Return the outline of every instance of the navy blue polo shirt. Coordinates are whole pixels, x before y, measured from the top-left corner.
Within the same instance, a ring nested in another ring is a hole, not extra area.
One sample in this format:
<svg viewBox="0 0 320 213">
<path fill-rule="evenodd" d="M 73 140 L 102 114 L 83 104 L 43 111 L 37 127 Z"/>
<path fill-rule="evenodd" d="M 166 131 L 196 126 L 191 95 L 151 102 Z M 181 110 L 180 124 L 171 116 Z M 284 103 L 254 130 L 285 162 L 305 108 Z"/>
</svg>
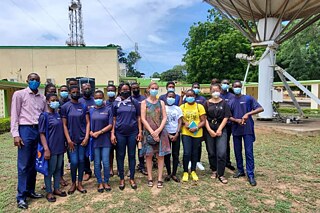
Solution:
<svg viewBox="0 0 320 213">
<path fill-rule="evenodd" d="M 68 130 L 71 140 L 75 143 L 80 144 L 84 140 L 86 132 L 86 115 L 88 112 L 86 105 L 79 103 L 72 103 L 71 101 L 64 104 L 61 108 L 61 117 L 67 119 L 67 124 Z"/>
<path fill-rule="evenodd" d="M 246 95 L 241 95 L 240 97 L 236 96 L 232 99 L 229 102 L 230 109 L 232 114 L 232 117 L 236 119 L 242 119 L 242 118 L 246 113 L 261 107 L 261 106 L 252 96 Z M 232 125 L 232 134 L 236 136 L 249 135 L 254 135 L 254 122 L 251 115 L 248 119 L 245 125 L 241 125 L 237 123 L 233 122 Z"/>
<path fill-rule="evenodd" d="M 140 105 L 142 101 L 146 99 L 146 97 L 142 95 L 137 95 L 139 96 L 132 96 L 132 98 L 138 102 Z"/>
<path fill-rule="evenodd" d="M 96 132 L 101 130 L 107 126 L 113 123 L 113 117 L 111 108 L 106 107 L 108 106 L 104 106 L 100 108 L 92 108 L 89 110 L 90 114 L 90 121 L 91 131 Z M 110 139 L 111 135 L 110 131 L 109 131 L 102 134 L 97 138 L 92 138 L 93 146 L 94 148 L 107 147 L 111 147 L 111 141 Z"/>
<path fill-rule="evenodd" d="M 55 112 L 56 113 L 47 113 L 47 122 L 44 113 L 41 113 L 39 119 L 39 133 L 44 133 L 46 136 L 47 143 L 52 156 L 53 155 L 63 154 L 65 150 L 65 137 L 63 129 L 63 125 L 62 120 L 59 114 Z M 48 135 L 46 135 L 46 128 L 48 131 Z"/>
<path fill-rule="evenodd" d="M 220 96 L 226 103 L 229 103 L 231 99 L 232 99 L 236 96 L 232 93 L 228 92 L 224 93 L 225 94 L 221 93 Z"/>
<path fill-rule="evenodd" d="M 179 106 L 180 99 L 180 95 L 176 94 L 175 95 L 175 101 L 173 105 L 178 106 Z M 164 94 L 160 96 L 159 99 L 163 101 L 165 102 L 163 103 L 167 103 L 166 96 L 167 98 L 167 94 Z"/>
<path fill-rule="evenodd" d="M 79 103 L 84 104 L 89 108 L 96 106 L 95 105 L 94 99 L 95 98 L 91 97 L 88 99 L 84 97 L 83 97 L 79 99 Z"/>
<path fill-rule="evenodd" d="M 112 112 L 114 117 L 116 117 L 115 131 L 118 135 L 119 134 L 126 136 L 129 136 L 134 134 L 138 134 L 139 130 L 138 125 L 138 121 L 137 117 L 140 116 L 140 110 L 139 103 L 133 99 L 132 98 L 132 102 L 122 103 L 124 102 L 115 101 L 113 104 L 113 110 Z"/>
<path fill-rule="evenodd" d="M 195 100 L 195 102 L 204 106 L 205 106 L 205 104 L 207 100 L 205 97 L 198 95 L 196 95 Z M 184 99 L 183 103 L 186 103 L 186 100 Z"/>
</svg>

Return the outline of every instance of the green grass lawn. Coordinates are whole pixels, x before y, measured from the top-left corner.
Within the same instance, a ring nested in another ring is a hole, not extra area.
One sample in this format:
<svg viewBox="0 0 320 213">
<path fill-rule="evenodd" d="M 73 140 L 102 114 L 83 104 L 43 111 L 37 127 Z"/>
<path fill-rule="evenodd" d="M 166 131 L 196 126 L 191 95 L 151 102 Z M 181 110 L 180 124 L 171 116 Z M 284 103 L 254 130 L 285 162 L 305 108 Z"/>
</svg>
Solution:
<svg viewBox="0 0 320 213">
<path fill-rule="evenodd" d="M 155 187 L 149 189 L 146 184 L 147 178 L 139 173 L 135 176 L 139 188 L 135 191 L 130 188 L 128 182 L 124 191 L 118 190 L 118 176 L 111 178 L 112 192 L 100 194 L 96 190 L 96 178 L 84 183 L 88 193 L 83 195 L 78 192 L 65 198 L 58 197 L 56 203 L 49 203 L 44 199 L 29 201 L 29 212 L 140 212 L 271 212 L 320 212 L 320 137 L 301 137 L 270 132 L 258 131 L 255 144 L 256 178 L 258 185 L 252 188 L 248 183 L 245 178 L 233 179 L 231 171 L 227 170 L 225 175 L 229 178 L 229 182 L 226 186 L 215 180 L 210 179 L 210 174 L 205 147 L 203 145 L 203 159 L 206 170 L 198 173 L 200 179 L 197 184 L 191 182 L 178 184 L 174 182 L 165 183 L 165 187 L 160 190 Z M 9 133 L 0 135 L 0 172 L 0 212 L 18 212 L 15 199 L 17 178 L 16 165 L 16 149 L 13 144 Z M 39 173 L 36 192 L 42 192 L 43 178 Z M 69 170 L 65 178 L 70 182 Z M 178 175 L 182 176 L 182 168 L 179 168 Z M 232 153 L 232 162 L 234 158 Z"/>
</svg>

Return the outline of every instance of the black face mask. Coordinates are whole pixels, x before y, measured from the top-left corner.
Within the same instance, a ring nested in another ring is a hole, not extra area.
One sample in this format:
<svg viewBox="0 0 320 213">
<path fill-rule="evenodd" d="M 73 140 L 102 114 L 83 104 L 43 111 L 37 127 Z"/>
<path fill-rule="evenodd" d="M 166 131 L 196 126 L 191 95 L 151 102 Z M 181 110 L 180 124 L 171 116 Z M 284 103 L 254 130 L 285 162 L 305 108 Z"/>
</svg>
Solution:
<svg viewBox="0 0 320 213">
<path fill-rule="evenodd" d="M 71 95 L 70 95 L 73 100 L 78 100 L 80 97 L 80 93 L 71 93 Z"/>
<path fill-rule="evenodd" d="M 83 93 L 84 97 L 89 98 L 91 97 L 92 93 L 92 91 L 88 89 L 89 90 L 84 90 Z"/>
<path fill-rule="evenodd" d="M 133 93 L 133 95 L 138 96 L 140 94 L 140 90 L 134 90 Z"/>
<path fill-rule="evenodd" d="M 125 99 L 128 99 L 126 98 L 130 97 L 131 94 L 130 91 L 124 91 L 126 92 L 121 92 L 120 95 L 122 97 Z"/>
</svg>

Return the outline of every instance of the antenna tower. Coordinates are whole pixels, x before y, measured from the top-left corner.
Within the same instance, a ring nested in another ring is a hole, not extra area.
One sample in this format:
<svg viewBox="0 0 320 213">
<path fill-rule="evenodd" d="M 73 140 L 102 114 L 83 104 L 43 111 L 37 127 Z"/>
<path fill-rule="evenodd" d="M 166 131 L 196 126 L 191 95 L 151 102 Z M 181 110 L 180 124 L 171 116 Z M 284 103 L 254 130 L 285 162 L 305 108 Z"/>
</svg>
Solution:
<svg viewBox="0 0 320 213">
<path fill-rule="evenodd" d="M 69 17 L 70 21 L 69 28 L 70 29 L 69 38 L 66 42 L 67 45 L 70 46 L 85 46 L 85 44 L 83 36 L 83 29 L 82 10 L 82 5 L 80 1 L 81 0 L 71 0 L 71 2 L 69 8 Z"/>
</svg>

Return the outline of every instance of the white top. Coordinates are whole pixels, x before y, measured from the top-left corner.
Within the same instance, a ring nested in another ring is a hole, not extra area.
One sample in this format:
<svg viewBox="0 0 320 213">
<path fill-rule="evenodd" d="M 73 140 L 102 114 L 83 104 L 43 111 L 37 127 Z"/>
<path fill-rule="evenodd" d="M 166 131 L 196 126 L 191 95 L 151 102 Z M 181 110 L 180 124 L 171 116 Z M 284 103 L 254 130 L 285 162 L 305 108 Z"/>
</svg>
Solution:
<svg viewBox="0 0 320 213">
<path fill-rule="evenodd" d="M 166 106 L 167 120 L 166 125 L 165 127 L 169 134 L 174 134 L 178 131 L 178 120 L 183 116 L 182 111 L 180 108 L 180 107 L 174 105 L 170 106 Z"/>
</svg>

